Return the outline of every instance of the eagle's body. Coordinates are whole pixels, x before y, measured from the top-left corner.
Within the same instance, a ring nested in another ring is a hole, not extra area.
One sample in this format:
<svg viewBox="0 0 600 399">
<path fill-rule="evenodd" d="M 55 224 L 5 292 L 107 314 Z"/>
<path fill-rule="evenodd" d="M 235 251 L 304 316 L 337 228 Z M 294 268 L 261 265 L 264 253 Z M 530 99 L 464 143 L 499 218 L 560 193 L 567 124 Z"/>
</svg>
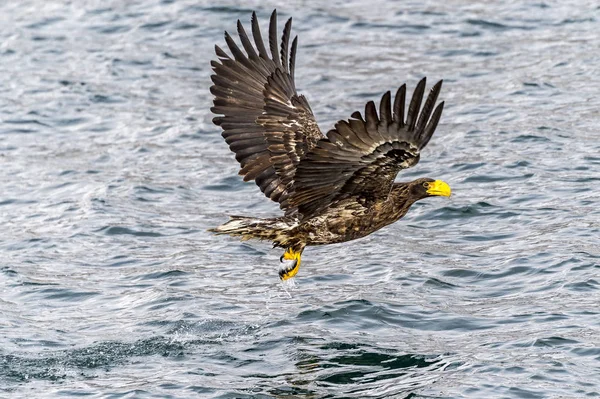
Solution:
<svg viewBox="0 0 600 399">
<path fill-rule="evenodd" d="M 300 242 L 304 242 L 308 245 L 321 245 L 344 242 L 364 237 L 400 219 L 407 213 L 410 206 L 413 202 L 411 197 L 405 196 L 407 189 L 406 184 L 396 184 L 386 200 L 375 202 L 367 206 L 355 197 L 348 198 L 333 204 L 317 216 L 307 220 L 300 224 L 292 230 L 292 236 L 301 237 Z"/>
<path fill-rule="evenodd" d="M 271 241 L 278 247 L 300 249 L 306 246 L 312 246 L 339 243 L 364 237 L 398 220 L 406 214 L 410 206 L 414 202 L 403 196 L 406 191 L 406 184 L 398 184 L 386 201 L 376 202 L 367 207 L 353 197 L 336 202 L 317 215 L 307 220 L 300 221 L 297 217 L 283 217 L 268 219 L 260 219 L 236 217 L 225 226 L 231 226 L 242 223 L 251 228 L 252 232 L 248 233 L 249 238 L 258 235 L 257 230 L 262 229 L 265 235 L 259 238 Z M 237 234 L 245 237 L 246 234 Z"/>
<path fill-rule="evenodd" d="M 425 87 L 425 78 L 420 81 L 406 110 L 406 85 L 399 87 L 392 106 L 390 91 L 382 97 L 378 113 L 373 102 L 367 104 L 364 117 L 356 111 L 348 121 L 341 120 L 325 137 L 319 129 L 306 98 L 295 93 L 294 72 L 297 38 L 289 45 L 291 18 L 286 24 L 278 53 L 276 15 L 273 11 L 269 29 L 269 53 L 264 45 L 255 13 L 252 19 L 253 45 L 239 20 L 238 32 L 244 51 L 225 32 L 225 38 L 233 58 L 216 46 L 219 62 L 211 62 L 215 72 L 211 91 L 215 96 L 213 112 L 222 115 L 214 118 L 214 123 L 222 127 L 223 135 L 241 166 L 240 173 L 246 181 L 254 180 L 267 197 L 279 203 L 285 213 L 283 217 L 264 219 L 234 216 L 229 222 L 212 230 L 217 233 L 272 241 L 275 246 L 287 249 L 282 258 L 295 261 L 293 266 L 280 272 L 281 279 L 293 277 L 297 272 L 302 251 L 307 246 L 345 242 L 366 236 L 402 218 L 414 202 L 425 197 L 437 195 L 450 196 L 450 189 L 446 183 L 424 177 L 408 183 L 393 183 L 399 170 L 415 165 L 419 161 L 420 151 L 428 142 L 434 132 L 442 112 L 443 104 L 435 105 L 441 86 L 441 81 L 434 85 L 421 110 Z"/>
</svg>

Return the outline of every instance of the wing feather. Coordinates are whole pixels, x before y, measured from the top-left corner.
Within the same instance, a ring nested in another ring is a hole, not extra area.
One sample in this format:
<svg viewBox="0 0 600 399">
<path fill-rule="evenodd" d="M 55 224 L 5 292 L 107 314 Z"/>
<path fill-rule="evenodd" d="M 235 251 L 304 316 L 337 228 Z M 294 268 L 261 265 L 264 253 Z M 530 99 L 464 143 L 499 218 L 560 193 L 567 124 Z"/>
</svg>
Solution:
<svg viewBox="0 0 600 399">
<path fill-rule="evenodd" d="M 441 117 L 442 112 L 444 107 L 445 102 L 441 102 L 436 108 L 430 120 L 424 130 L 421 140 L 424 147 L 429 142 L 436 128 Z"/>
<path fill-rule="evenodd" d="M 256 47 L 259 52 L 260 57 L 268 60 L 269 58 L 267 51 L 264 45 L 264 41 L 263 41 L 257 17 L 255 11 L 252 14 L 251 22 L 252 28 L 252 32 Z"/>
<path fill-rule="evenodd" d="M 240 173 L 246 181 L 254 180 L 266 196 L 275 201 L 288 213 L 294 213 L 296 208 L 289 208 L 287 199 L 292 191 L 296 166 L 322 136 L 306 98 L 297 94 L 294 81 L 295 62 L 298 42 L 296 36 L 289 47 L 292 24 L 291 17 L 285 25 L 280 46 L 277 37 L 277 14 L 275 10 L 271 15 L 268 33 L 268 51 L 262 37 L 256 13 L 252 14 L 251 22 L 252 42 L 239 19 L 237 23 L 237 32 L 241 45 L 240 47 L 226 31 L 224 35 L 229 54 L 219 47 L 214 46 L 218 61 L 211 62 L 214 73 L 211 77 L 214 84 L 210 89 L 215 98 L 211 111 L 216 114 L 213 122 L 224 130 L 222 134 L 240 165 Z"/>
<path fill-rule="evenodd" d="M 285 25 L 282 37 L 280 54 L 281 58 L 281 62 L 285 72 L 289 72 L 288 56 L 289 46 L 289 41 L 292 23 L 292 18 L 289 18 Z"/>
<path fill-rule="evenodd" d="M 404 113 L 405 107 L 406 89 L 406 85 L 404 84 L 399 87 L 394 100 L 394 111 L 393 120 L 397 130 L 404 126 Z"/>
<path fill-rule="evenodd" d="M 296 36 L 293 41 L 292 44 L 290 57 L 289 66 L 290 75 L 292 79 L 293 80 L 294 80 L 295 70 L 295 61 L 297 49 L 298 37 Z"/>
<path fill-rule="evenodd" d="M 390 100 L 391 94 L 388 90 L 382 97 L 380 104 L 380 116 L 381 118 L 380 123 L 385 126 L 389 125 L 392 121 L 391 106 Z"/>
<path fill-rule="evenodd" d="M 251 60 L 255 60 L 258 59 L 258 55 L 256 51 L 252 45 L 250 40 L 247 35 L 240 20 L 238 20 L 237 23 L 237 31 L 245 51 L 248 55 L 248 56 Z"/>
<path fill-rule="evenodd" d="M 443 108 L 443 102 L 434 109 L 442 84 L 442 80 L 433 86 L 421 111 L 426 81 L 424 77 L 416 86 L 407 113 L 406 122 L 404 118 L 406 94 L 406 86 L 402 85 L 396 93 L 392 112 L 391 93 L 387 92 L 382 96 L 378 113 L 374 103 L 370 101 L 366 104 L 364 120 L 359 112 L 352 113 L 352 119 L 336 123 L 335 128 L 327 133 L 327 138 L 321 139 L 298 165 L 295 176 L 294 191 L 288 201 L 290 205 L 296 207 L 303 220 L 316 215 L 334 202 L 354 196 L 363 199 L 367 204 L 387 198 L 397 173 L 401 170 L 415 165 L 420 157 L 420 152 L 429 141 L 439 121 Z"/>
<path fill-rule="evenodd" d="M 278 44 L 277 35 L 277 13 L 275 9 L 270 17 L 269 32 L 269 43 L 271 54 L 272 59 L 276 66 L 281 66 L 281 62 L 279 56 Z"/>
<path fill-rule="evenodd" d="M 406 124 L 409 131 L 414 130 L 422 100 L 424 93 L 426 80 L 422 79 L 417 85 L 414 92 L 409 106 Z"/>
</svg>

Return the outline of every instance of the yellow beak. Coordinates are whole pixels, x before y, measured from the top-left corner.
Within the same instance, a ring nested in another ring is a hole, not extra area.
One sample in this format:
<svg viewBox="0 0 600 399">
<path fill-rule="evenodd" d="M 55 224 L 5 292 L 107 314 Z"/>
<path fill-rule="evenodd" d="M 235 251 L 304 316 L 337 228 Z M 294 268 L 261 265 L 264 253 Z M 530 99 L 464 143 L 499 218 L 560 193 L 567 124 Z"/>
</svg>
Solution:
<svg viewBox="0 0 600 399">
<path fill-rule="evenodd" d="M 427 189 L 427 193 L 434 196 L 445 196 L 449 197 L 451 194 L 451 190 L 449 185 L 443 181 L 439 180 L 435 180 L 434 182 L 429 183 L 429 188 Z"/>
</svg>

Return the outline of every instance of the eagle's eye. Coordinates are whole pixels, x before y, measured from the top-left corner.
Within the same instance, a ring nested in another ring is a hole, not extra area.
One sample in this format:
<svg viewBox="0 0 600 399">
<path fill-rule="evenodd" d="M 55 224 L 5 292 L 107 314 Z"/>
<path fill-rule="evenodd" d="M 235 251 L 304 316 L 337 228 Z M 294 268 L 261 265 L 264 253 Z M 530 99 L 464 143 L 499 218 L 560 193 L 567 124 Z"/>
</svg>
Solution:
<svg viewBox="0 0 600 399">
<path fill-rule="evenodd" d="M 429 182 L 425 182 L 421 184 L 423 185 L 422 186 L 427 189 L 428 189 L 430 185 Z"/>
</svg>

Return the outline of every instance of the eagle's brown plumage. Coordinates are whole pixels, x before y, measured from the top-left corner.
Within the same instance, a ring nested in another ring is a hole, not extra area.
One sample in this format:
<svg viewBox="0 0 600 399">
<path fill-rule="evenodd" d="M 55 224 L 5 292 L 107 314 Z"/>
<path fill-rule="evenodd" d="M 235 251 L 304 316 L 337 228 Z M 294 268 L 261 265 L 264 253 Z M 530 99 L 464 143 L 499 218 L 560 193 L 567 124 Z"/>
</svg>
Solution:
<svg viewBox="0 0 600 399">
<path fill-rule="evenodd" d="M 294 213 L 287 201 L 292 190 L 296 166 L 323 136 L 318 127 L 311 109 L 305 97 L 297 94 L 294 81 L 295 58 L 297 46 L 297 37 L 293 39 L 288 63 L 288 47 L 291 29 L 291 18 L 285 25 L 281 45 L 281 57 L 278 52 L 277 27 L 277 15 L 274 11 L 270 19 L 269 39 L 270 54 L 266 51 L 260 31 L 256 14 L 252 14 L 252 31 L 256 50 L 238 19 L 237 28 L 242 45 L 247 54 L 241 50 L 227 32 L 224 37 L 234 59 L 216 45 L 216 52 L 220 62 L 211 61 L 215 74 L 211 77 L 214 83 L 210 92 L 215 95 L 213 113 L 225 115 L 212 120 L 223 129 L 223 136 L 241 165 L 240 173 L 246 181 L 254 180 L 264 194 L 273 201 L 279 202 L 282 209 L 289 213 Z"/>
<path fill-rule="evenodd" d="M 450 195 L 450 189 L 445 183 L 426 178 L 407 183 L 393 183 L 399 170 L 414 166 L 419 160 L 420 152 L 430 140 L 440 119 L 444 103 L 435 106 L 443 81 L 434 84 L 421 109 L 426 83 L 425 77 L 418 84 L 406 111 L 406 86 L 402 85 L 396 93 L 393 104 L 389 90 L 381 99 L 378 112 L 373 101 L 368 102 L 363 116 L 358 112 L 353 113 L 350 120 L 341 120 L 324 136 L 319 129 L 307 100 L 296 92 L 294 80 L 295 59 L 298 40 L 294 37 L 290 49 L 291 18 L 286 22 L 280 45 L 277 36 L 277 15 L 275 10 L 271 15 L 267 51 L 261 35 L 256 14 L 252 15 L 253 44 L 238 19 L 237 30 L 243 51 L 226 31 L 225 38 L 231 56 L 216 45 L 216 51 L 219 61 L 211 61 L 214 72 L 211 92 L 215 97 L 212 112 L 218 115 L 212 121 L 223 129 L 223 135 L 241 166 L 240 173 L 246 181 L 254 180 L 267 197 L 279 203 L 285 217 L 266 219 L 235 217 L 212 232 L 273 241 L 275 245 L 288 249 L 282 258 L 296 261 L 292 268 L 279 272 L 283 279 L 295 276 L 304 246 L 341 242 L 363 237 L 401 218 L 415 201 L 433 195 Z"/>
</svg>

